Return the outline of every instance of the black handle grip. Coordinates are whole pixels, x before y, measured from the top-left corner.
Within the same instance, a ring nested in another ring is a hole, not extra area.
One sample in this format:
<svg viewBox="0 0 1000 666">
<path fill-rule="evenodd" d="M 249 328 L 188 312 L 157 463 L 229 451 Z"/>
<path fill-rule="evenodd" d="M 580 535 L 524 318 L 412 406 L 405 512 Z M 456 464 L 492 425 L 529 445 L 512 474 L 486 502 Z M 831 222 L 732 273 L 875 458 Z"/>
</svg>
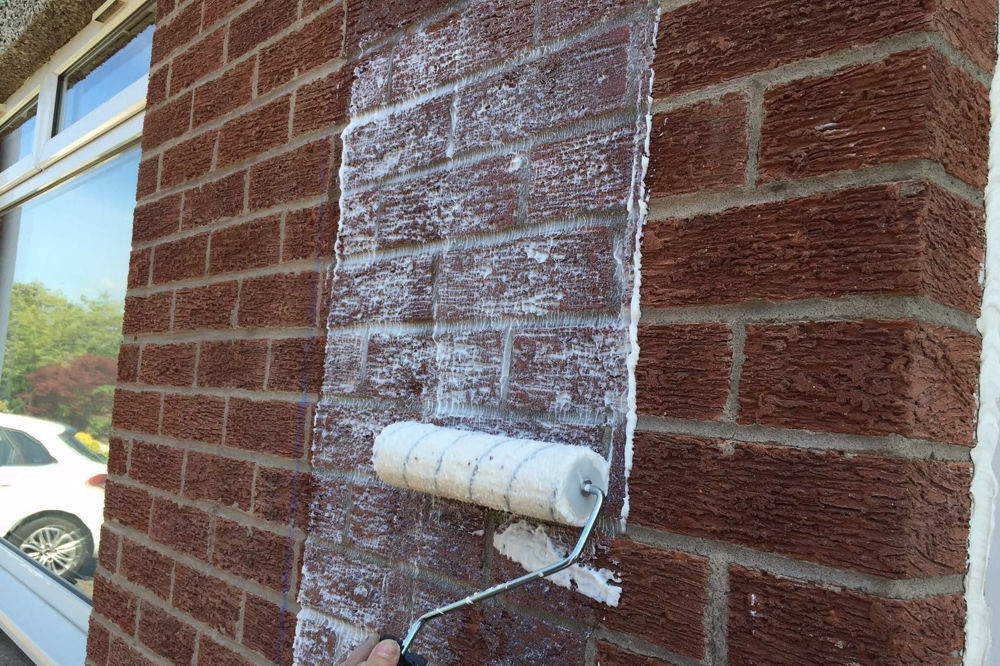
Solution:
<svg viewBox="0 0 1000 666">
<path fill-rule="evenodd" d="M 398 666 L 427 666 L 428 662 L 427 659 L 415 654 L 409 652 L 401 657 L 398 662 Z M 402 640 L 390 634 L 384 634 L 380 636 L 379 640 L 393 640 L 402 647 Z"/>
</svg>

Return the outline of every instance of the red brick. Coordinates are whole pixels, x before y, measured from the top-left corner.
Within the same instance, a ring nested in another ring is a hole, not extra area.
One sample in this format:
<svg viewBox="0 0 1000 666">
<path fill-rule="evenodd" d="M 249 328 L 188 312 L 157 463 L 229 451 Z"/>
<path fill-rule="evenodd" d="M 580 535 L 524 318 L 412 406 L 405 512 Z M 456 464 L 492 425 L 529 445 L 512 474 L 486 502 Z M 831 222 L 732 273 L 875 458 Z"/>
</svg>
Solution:
<svg viewBox="0 0 1000 666">
<path fill-rule="evenodd" d="M 881 664 L 957 664 L 964 644 L 964 602 L 959 594 L 925 599 L 884 599 L 857 592 L 801 583 L 732 565 L 730 572 L 728 647 L 730 660 L 736 664 L 764 663 L 789 666 L 807 663 L 842 664 L 856 663 Z"/>
<path fill-rule="evenodd" d="M 88 661 L 98 664 L 108 664 L 109 639 L 109 633 L 107 629 L 97 621 L 96 616 L 91 615 L 88 627 L 87 648 L 86 657 Z"/>
<path fill-rule="evenodd" d="M 109 648 L 108 659 L 108 666 L 152 666 L 155 662 L 151 661 L 121 638 L 116 636 L 112 636 Z"/>
<path fill-rule="evenodd" d="M 195 189 L 187 190 L 184 195 L 184 206 L 181 219 L 181 227 L 185 229 L 201 226 L 238 215 L 243 212 L 245 191 L 247 186 L 247 171 L 229 175 Z"/>
<path fill-rule="evenodd" d="M 474 331 L 472 332 L 440 333 L 435 336 L 437 375 L 437 400 L 443 403 L 476 405 L 499 407 L 503 349 L 503 334 L 499 331 Z"/>
<path fill-rule="evenodd" d="M 343 479 L 325 476 L 314 476 L 312 482 L 313 488 L 312 499 L 309 509 L 310 516 L 309 525 L 310 538 L 320 538 L 338 544 L 342 543 L 351 501 L 351 485 Z"/>
<path fill-rule="evenodd" d="M 169 72 L 169 65 L 164 65 L 150 74 L 146 97 L 147 101 L 147 107 L 151 109 L 165 101 L 167 97 L 167 93 Z"/>
<path fill-rule="evenodd" d="M 173 294 L 169 292 L 163 292 L 145 296 L 126 296 L 123 323 L 123 334 L 128 335 L 147 333 L 165 332 L 170 329 L 171 309 Z"/>
<path fill-rule="evenodd" d="M 629 29 L 624 27 L 493 76 L 462 91 L 458 95 L 455 143 L 458 151 L 500 144 L 535 134 L 542 130 L 625 108 L 628 73 Z M 524 113 L 525 104 L 530 104 L 531 113 Z M 575 99 L 573 104 L 566 103 L 566 99 Z M 584 97 L 579 94 L 582 90 L 588 91 Z"/>
<path fill-rule="evenodd" d="M 254 60 L 250 59 L 231 68 L 216 78 L 201 85 L 194 90 L 193 116 L 192 125 L 197 127 L 250 104 L 253 93 L 252 87 L 255 65 Z"/>
<path fill-rule="evenodd" d="M 273 663 L 285 666 L 293 663 L 293 643 L 296 632 L 296 617 L 292 611 L 280 607 L 264 599 L 248 594 L 244 619 L 243 641 L 244 645 L 264 655 Z"/>
<path fill-rule="evenodd" d="M 168 500 L 156 498 L 153 503 L 150 536 L 155 540 L 177 551 L 203 559 L 207 559 L 210 522 L 210 515 L 196 508 L 179 505 Z"/>
<path fill-rule="evenodd" d="M 139 376 L 140 381 L 147 384 L 165 386 L 189 386 L 193 383 L 197 349 L 194 343 L 184 344 L 148 344 L 143 346 L 141 365 Z"/>
<path fill-rule="evenodd" d="M 627 369 L 624 362 L 624 351 L 628 345 L 626 329 L 615 326 L 589 328 L 568 327 L 516 332 L 513 335 L 507 403 L 510 408 L 537 411 L 580 412 L 598 412 L 620 408 L 627 392 Z"/>
<path fill-rule="evenodd" d="M 118 556 L 119 546 L 121 539 L 118 535 L 110 530 L 106 524 L 101 527 L 100 542 L 98 553 L 98 562 L 102 568 L 112 573 L 116 573 L 118 569 Z"/>
<path fill-rule="evenodd" d="M 139 482 L 166 491 L 176 493 L 180 491 L 184 452 L 180 449 L 168 446 L 136 441 L 132 446 L 129 476 Z"/>
<path fill-rule="evenodd" d="M 244 280 L 241 290 L 238 325 L 250 328 L 283 327 L 303 327 L 312 326 L 317 323 L 317 307 L 323 285 L 320 274 L 311 271 L 297 274 L 278 274 Z"/>
<path fill-rule="evenodd" d="M 151 195 L 157 191 L 159 178 L 159 156 L 153 156 L 140 162 L 137 183 L 137 199 L 142 199 Z"/>
<path fill-rule="evenodd" d="M 219 518 L 216 525 L 214 549 L 211 562 L 216 566 L 238 577 L 255 581 L 266 587 L 280 591 L 286 590 L 288 582 L 296 564 L 295 557 L 300 545 L 291 543 L 289 534 L 279 534 L 250 527 L 225 519 Z"/>
<path fill-rule="evenodd" d="M 263 389 L 267 359 L 267 340 L 235 340 L 234 341 L 202 342 L 199 356 L 198 385 L 205 387 L 221 387 L 240 388 L 248 390 L 259 390 Z"/>
<path fill-rule="evenodd" d="M 643 304 L 658 307 L 715 304 L 749 301 L 781 301 L 804 298 L 835 298 L 858 294 L 922 295 L 970 312 L 978 312 L 980 293 L 978 274 L 983 255 L 982 210 L 925 182 L 907 182 L 830 193 L 695 217 L 647 223 L 643 243 Z"/>
<path fill-rule="evenodd" d="M 342 186 L 346 188 L 356 188 L 362 183 L 377 181 L 387 176 L 400 173 L 445 159 L 452 122 L 451 117 L 451 96 L 444 95 L 432 99 L 413 108 L 408 108 L 384 117 L 376 117 L 366 124 L 354 127 L 344 135 L 343 168 L 341 172 Z"/>
<path fill-rule="evenodd" d="M 617 539 L 609 551 L 600 558 L 602 565 L 621 574 L 621 600 L 616 608 L 601 606 L 602 622 L 611 629 L 634 635 L 674 652 L 698 659 L 703 657 L 704 639 L 703 631 L 705 607 L 708 599 L 709 565 L 707 559 Z M 663 594 L 665 589 L 670 589 L 670 595 Z"/>
<path fill-rule="evenodd" d="M 206 256 L 208 248 L 208 234 L 204 234 L 158 245 L 154 250 L 152 274 L 152 284 L 162 284 L 174 281 L 196 278 L 204 276 L 206 271 Z"/>
<path fill-rule="evenodd" d="M 347 13 L 345 51 L 351 51 L 381 38 L 416 19 L 444 6 L 446 0 L 415 0 L 405 3 L 362 3 L 349 7 Z"/>
<path fill-rule="evenodd" d="M 199 639 L 198 650 L 198 666 L 254 666 L 252 662 L 241 655 L 227 648 L 222 646 L 202 634 Z"/>
<path fill-rule="evenodd" d="M 271 357 L 267 383 L 267 390 L 319 393 L 324 374 L 325 342 L 324 337 L 318 336 L 313 338 L 296 338 L 273 340 L 271 344 Z"/>
<path fill-rule="evenodd" d="M 221 70 L 223 62 L 223 55 L 226 33 L 225 28 L 220 28 L 202 39 L 179 55 L 175 56 L 171 64 L 170 85 L 169 89 L 171 95 L 190 86 L 199 80 L 214 72 Z M 233 47 L 230 40 L 230 49 Z"/>
<path fill-rule="evenodd" d="M 347 119 L 347 113 L 352 78 L 350 68 L 346 66 L 318 81 L 303 86 L 296 92 L 293 121 L 293 134 L 296 135 L 331 127 L 344 123 Z"/>
<path fill-rule="evenodd" d="M 138 638 L 142 643 L 153 651 L 176 664 L 189 664 L 193 656 L 196 633 L 194 629 L 171 615 L 167 611 L 143 601 L 141 609 L 138 632 Z"/>
<path fill-rule="evenodd" d="M 597 644 L 596 666 L 669 666 L 668 663 L 654 658 L 628 652 L 613 645 L 599 640 Z"/>
<path fill-rule="evenodd" d="M 226 445 L 234 447 L 292 458 L 299 458 L 309 449 L 308 442 L 311 426 L 308 407 L 297 403 L 278 401 L 256 401 L 232 398 L 230 402 L 226 435 Z"/>
<path fill-rule="evenodd" d="M 101 574 L 96 574 L 94 578 L 93 599 L 93 609 L 95 613 L 106 618 L 121 629 L 128 635 L 132 635 L 135 631 L 137 606 L 138 602 L 133 595 L 110 581 Z"/>
<path fill-rule="evenodd" d="M 109 521 L 115 521 L 127 527 L 143 532 L 148 530 L 150 512 L 152 499 L 146 491 L 121 484 L 116 481 L 108 480 L 105 487 L 105 499 L 104 516 Z"/>
<path fill-rule="evenodd" d="M 131 442 L 117 437 L 109 437 L 108 473 L 118 476 L 126 476 L 128 472 L 128 457 L 130 454 Z"/>
<path fill-rule="evenodd" d="M 152 52 L 152 62 L 154 66 L 176 49 L 187 44 L 199 33 L 201 26 L 201 2 L 192 2 L 166 22 L 161 21 L 164 15 L 158 5 L 158 17 Z M 164 3 L 164 9 L 173 3 Z"/>
<path fill-rule="evenodd" d="M 613 305 L 612 292 L 617 273 L 611 231 L 603 226 L 548 235 L 518 239 L 494 246 L 452 250 L 445 254 L 439 269 L 437 318 L 445 320 L 484 317 L 517 316 L 537 316 L 586 310 L 599 310 Z"/>
<path fill-rule="evenodd" d="M 972 445 L 976 411 L 975 401 L 980 343 L 976 337 L 951 329 L 908 321 L 866 321 L 862 322 L 822 322 L 769 326 L 748 326 L 745 359 L 740 387 L 740 422 L 788 428 L 876 435 L 892 434 Z"/>
<path fill-rule="evenodd" d="M 161 395 L 159 393 L 126 391 L 120 389 L 115 391 L 113 410 L 113 425 L 117 428 L 153 434 L 157 433 L 159 429 Z"/>
<path fill-rule="evenodd" d="M 181 136 L 187 132 L 191 126 L 192 104 L 192 93 L 187 93 L 157 108 L 150 110 L 145 117 L 143 131 L 143 148 L 147 151 L 154 149 L 166 142 Z M 154 166 L 157 161 L 153 160 Z"/>
<path fill-rule="evenodd" d="M 433 258 L 428 255 L 409 256 L 339 268 L 334 276 L 330 301 L 329 326 L 333 326 L 363 322 L 371 323 L 379 321 L 417 321 L 430 320 L 432 313 L 433 281 Z"/>
<path fill-rule="evenodd" d="M 920 158 L 938 161 L 952 174 L 979 188 L 985 187 L 989 124 L 987 91 L 935 51 L 921 50 L 895 55 L 880 63 L 850 67 L 827 77 L 802 80 L 771 88 L 764 95 L 765 114 L 760 149 L 760 176 L 763 181 L 787 180 Z"/>
<path fill-rule="evenodd" d="M 367 357 L 367 368 L 363 392 L 367 395 L 384 398 L 418 401 L 425 399 L 432 399 L 436 391 L 436 345 L 430 334 L 418 335 L 409 334 L 399 335 L 381 334 L 375 333 L 370 336 Z M 331 372 L 337 369 L 331 365 L 331 371 L 327 375 L 325 385 L 332 380 Z M 330 346 L 332 339 L 328 342 L 327 357 L 329 362 L 332 353 Z M 360 357 L 357 364 L 360 370 Z"/>
<path fill-rule="evenodd" d="M 311 502 L 313 480 L 311 475 L 304 471 L 275 468 L 260 466 L 257 471 L 254 494 L 254 514 L 263 520 L 286 525 L 293 525 L 301 529 L 309 528 L 309 509 Z"/>
<path fill-rule="evenodd" d="M 465 6 L 421 30 L 404 36 L 394 51 L 393 74 L 393 97 L 397 99 L 410 98 L 483 67 L 493 61 L 499 60 L 529 46 L 533 40 L 534 20 L 534 8 L 531 0 L 491 0 Z"/>
<path fill-rule="evenodd" d="M 202 287 L 181 289 L 177 291 L 173 326 L 174 330 L 209 329 L 223 329 L 232 328 L 238 295 L 238 282 L 225 282 Z"/>
<path fill-rule="evenodd" d="M 219 167 L 243 161 L 287 142 L 289 134 L 290 96 L 284 96 L 268 104 L 248 112 L 226 123 L 222 128 L 219 135 L 218 162 Z"/>
<path fill-rule="evenodd" d="M 331 178 L 330 160 L 330 143 L 326 140 L 319 140 L 251 167 L 250 175 L 250 210 L 256 210 L 280 204 L 290 203 L 296 200 L 322 194 Z"/>
<path fill-rule="evenodd" d="M 403 406 L 383 403 L 337 403 L 331 400 L 325 400 L 317 405 L 315 429 L 317 436 L 316 448 L 312 452 L 312 464 L 340 470 L 363 469 L 372 472 L 371 455 L 373 438 L 386 426 L 395 422 L 407 420 L 420 420 L 422 411 L 414 406 Z"/>
<path fill-rule="evenodd" d="M 632 523 L 667 531 L 729 542 L 844 569 L 858 570 L 889 578 L 916 578 L 960 573 L 965 567 L 969 498 L 970 467 L 967 463 L 911 460 L 793 449 L 786 447 L 707 440 L 675 435 L 642 433 L 636 436 L 635 464 L 629 482 Z"/>
<path fill-rule="evenodd" d="M 283 30 L 295 21 L 297 12 L 296 3 L 288 2 L 260 2 L 255 5 L 232 20 L 229 33 L 228 56 L 230 60 L 236 59 Z"/>
<path fill-rule="evenodd" d="M 248 270 L 278 263 L 282 240 L 281 235 L 281 217 L 276 215 L 225 228 L 212 233 L 211 246 L 209 254 L 209 271 L 213 274 L 220 274 L 228 272 Z"/>
<path fill-rule="evenodd" d="M 225 408 L 225 398 L 200 395 L 185 395 L 169 394 L 164 397 L 162 428 L 162 435 L 189 440 L 194 440 L 210 444 L 217 444 L 221 442 L 223 416 Z"/>
<path fill-rule="evenodd" d="M 996 30 L 997 18 L 997 7 L 994 3 L 984 0 L 943 0 L 936 5 L 937 12 L 934 18 L 934 27 L 942 32 L 947 40 L 953 45 L 962 50 L 980 67 L 991 73 L 994 69 L 997 59 L 996 41 L 992 38 Z"/>
<path fill-rule="evenodd" d="M 158 199 L 152 202 L 143 204 L 136 207 L 134 215 L 133 228 L 133 242 L 137 243 L 155 240 L 167 235 L 175 233 L 180 229 L 181 198 L 178 194 Z"/>
<path fill-rule="evenodd" d="M 724 324 L 699 324 L 695 325 L 643 326 L 639 328 L 639 361 L 635 372 L 637 409 L 639 414 L 687 419 L 716 420 L 721 419 L 729 393 L 729 377 L 732 358 L 729 327 Z"/>
<path fill-rule="evenodd" d="M 590 27 L 596 23 L 626 12 L 646 7 L 646 3 L 641 0 L 556 0 L 542 4 L 539 19 L 542 40 L 547 40 Z"/>
<path fill-rule="evenodd" d="M 166 151 L 163 156 L 161 182 L 163 187 L 170 187 L 181 184 L 189 180 L 206 175 L 211 170 L 217 135 L 216 131 L 209 131 L 186 141 Z"/>
<path fill-rule="evenodd" d="M 691 90 L 807 58 L 814 57 L 869 43 L 904 32 L 934 29 L 939 22 L 945 26 L 945 34 L 960 48 L 967 46 L 983 67 L 991 67 L 996 58 L 987 55 L 992 49 L 986 36 L 993 28 L 985 29 L 974 41 L 963 38 L 971 33 L 970 24 L 994 26 L 996 7 L 966 12 L 949 2 L 928 3 L 917 0 L 872 0 L 862 3 L 846 0 L 744 0 L 740 2 L 711 0 L 691 4 L 664 13 L 660 22 L 655 61 L 654 94 L 658 97 Z"/>
<path fill-rule="evenodd" d="M 652 197 L 658 197 L 706 190 L 721 187 L 740 187 L 744 186 L 747 155 L 747 102 L 742 94 L 732 93 L 721 98 L 692 105 L 654 116 L 650 132 L 650 159 L 647 177 L 647 186 Z"/>
<path fill-rule="evenodd" d="M 242 594 L 240 589 L 212 576 L 178 563 L 175 573 L 174 591 L 172 601 L 177 609 L 192 616 L 222 634 L 231 638 L 235 636 L 237 623 L 239 619 Z"/>
<path fill-rule="evenodd" d="M 117 378 L 119 383 L 134 383 L 138 380 L 139 366 L 139 354 L 140 346 L 137 344 L 123 344 L 120 348 L 118 357 Z"/>
<path fill-rule="evenodd" d="M 300 76 L 313 68 L 329 63 L 340 54 L 342 39 L 343 12 L 342 3 L 338 4 L 312 19 L 305 27 L 283 38 L 276 43 L 261 50 L 259 58 L 258 94 L 263 94 Z M 304 10 L 302 15 L 308 15 L 310 11 Z M 337 99 L 336 104 L 342 103 Z"/>
<path fill-rule="evenodd" d="M 185 471 L 184 496 L 196 500 L 209 500 L 227 506 L 231 506 L 246 511 L 250 510 L 254 471 L 254 463 L 250 461 L 238 460 L 205 453 L 189 451 Z"/>
<path fill-rule="evenodd" d="M 337 237 L 339 218 L 339 207 L 336 201 L 286 213 L 284 225 L 284 239 L 282 243 L 282 261 L 290 261 L 300 259 L 327 259 L 333 257 Z"/>
<path fill-rule="evenodd" d="M 120 574 L 132 582 L 148 589 L 161 598 L 165 600 L 170 598 L 172 576 L 174 563 L 172 559 L 131 540 L 125 538 L 122 543 Z"/>
<path fill-rule="evenodd" d="M 148 247 L 147 249 L 137 250 L 131 253 L 129 267 L 129 271 L 127 281 L 127 288 L 132 289 L 147 286 L 150 282 L 150 274 L 152 254 L 152 250 Z"/>
<path fill-rule="evenodd" d="M 219 21 L 229 17 L 239 9 L 253 1 L 251 0 L 203 0 L 203 24 L 206 28 L 212 26 Z"/>
</svg>

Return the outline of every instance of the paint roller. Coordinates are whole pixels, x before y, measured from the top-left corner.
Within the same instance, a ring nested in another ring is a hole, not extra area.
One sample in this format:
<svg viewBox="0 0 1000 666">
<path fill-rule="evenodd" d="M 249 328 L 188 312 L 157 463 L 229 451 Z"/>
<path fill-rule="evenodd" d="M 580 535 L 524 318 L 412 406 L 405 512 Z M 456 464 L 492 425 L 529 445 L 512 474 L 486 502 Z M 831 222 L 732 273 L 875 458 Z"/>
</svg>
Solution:
<svg viewBox="0 0 1000 666">
<path fill-rule="evenodd" d="M 468 502 L 545 521 L 553 521 L 583 528 L 577 544 L 565 558 L 553 564 L 427 612 L 414 621 L 403 641 L 393 637 L 401 646 L 400 666 L 424 666 L 427 661 L 408 651 L 421 628 L 429 621 L 512 589 L 541 579 L 568 568 L 580 557 L 594 527 L 605 500 L 608 483 L 608 462 L 589 448 L 445 428 L 418 422 L 400 422 L 388 426 L 374 439 L 373 460 L 376 473 L 385 483 L 454 500 Z"/>
</svg>

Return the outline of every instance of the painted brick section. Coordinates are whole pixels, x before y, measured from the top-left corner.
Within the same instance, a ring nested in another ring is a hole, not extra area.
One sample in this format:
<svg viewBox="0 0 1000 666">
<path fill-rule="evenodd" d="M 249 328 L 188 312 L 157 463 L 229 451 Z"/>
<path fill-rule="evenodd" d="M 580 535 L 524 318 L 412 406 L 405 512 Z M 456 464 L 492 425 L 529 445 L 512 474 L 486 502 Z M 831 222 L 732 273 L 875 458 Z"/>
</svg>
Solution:
<svg viewBox="0 0 1000 666">
<path fill-rule="evenodd" d="M 860 593 L 804 584 L 735 566 L 730 569 L 730 587 L 728 627 L 730 660 L 734 663 L 754 663 L 762 660 L 776 664 L 829 663 L 883 663 L 887 664 L 954 663 L 963 646 L 964 603 L 959 595 L 910 600 L 881 599 Z"/>
<path fill-rule="evenodd" d="M 849 568 L 892 578 L 925 577 L 963 572 L 965 564 L 969 500 L 967 489 L 971 476 L 970 464 L 857 455 L 651 433 L 637 434 L 634 473 L 630 480 L 631 517 L 635 524 L 743 545 L 840 568 Z"/>
<path fill-rule="evenodd" d="M 740 388 L 740 421 L 781 427 L 863 434 L 892 434 L 971 445 L 973 438 L 979 346 L 977 338 L 951 329 L 907 321 L 867 321 L 859 322 L 821 322 L 785 325 L 748 327 L 745 361 Z"/>
<path fill-rule="evenodd" d="M 726 303 L 758 300 L 771 301 L 873 294 L 922 295 L 971 313 L 977 312 L 980 295 L 978 272 L 983 258 L 982 210 L 925 182 L 906 182 L 823 194 L 779 203 L 727 210 L 722 213 L 651 223 L 645 228 L 643 246 L 643 304 L 659 307 Z"/>
</svg>

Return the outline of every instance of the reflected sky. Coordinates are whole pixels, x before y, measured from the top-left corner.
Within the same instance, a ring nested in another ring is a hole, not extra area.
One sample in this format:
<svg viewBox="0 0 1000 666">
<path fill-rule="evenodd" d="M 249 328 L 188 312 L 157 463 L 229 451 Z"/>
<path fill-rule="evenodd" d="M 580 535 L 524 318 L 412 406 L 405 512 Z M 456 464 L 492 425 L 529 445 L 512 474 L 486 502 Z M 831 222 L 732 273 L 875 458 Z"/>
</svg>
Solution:
<svg viewBox="0 0 1000 666">
<path fill-rule="evenodd" d="M 93 298 L 106 294 L 119 301 L 124 301 L 130 255 L 133 217 L 140 151 L 135 148 L 42 196 L 21 205 L 20 224 L 14 274 L 14 282 L 39 281 L 72 299 Z"/>
</svg>

